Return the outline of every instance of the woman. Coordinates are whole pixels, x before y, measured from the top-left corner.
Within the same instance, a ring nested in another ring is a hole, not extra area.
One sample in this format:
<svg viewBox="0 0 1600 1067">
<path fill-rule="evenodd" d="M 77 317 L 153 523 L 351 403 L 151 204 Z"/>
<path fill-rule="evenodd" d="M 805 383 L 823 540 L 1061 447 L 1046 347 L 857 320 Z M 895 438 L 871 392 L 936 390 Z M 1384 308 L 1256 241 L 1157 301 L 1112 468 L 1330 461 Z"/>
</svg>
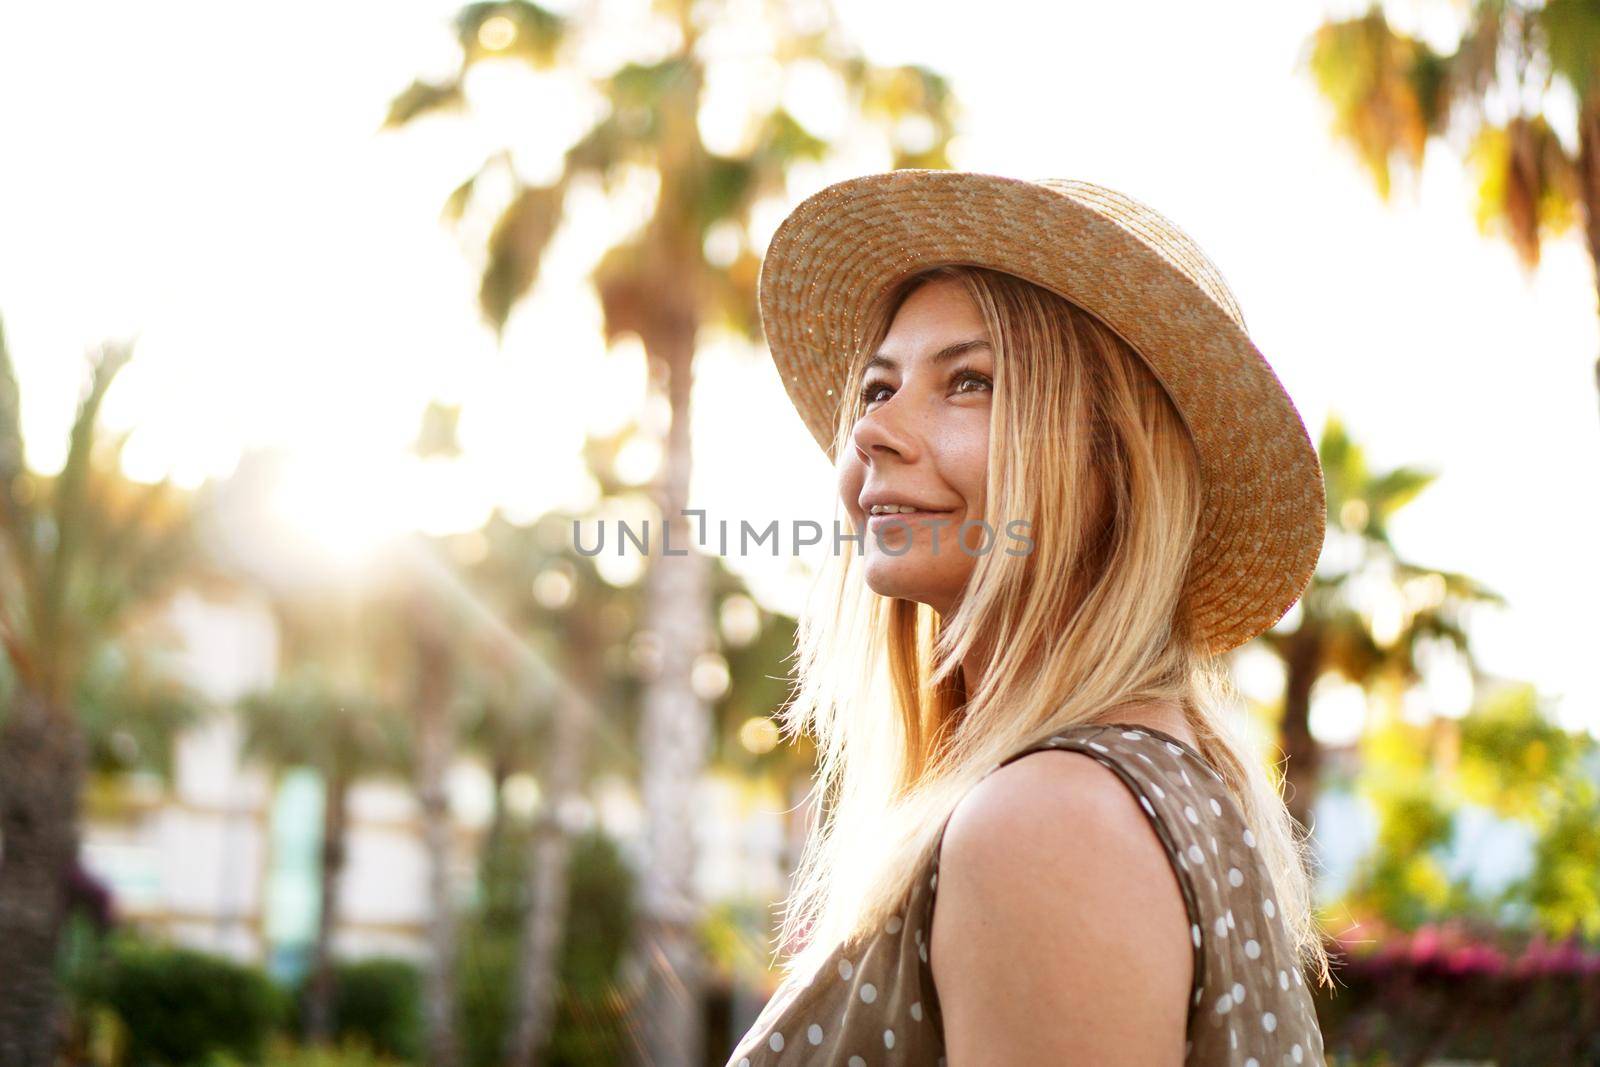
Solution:
<svg viewBox="0 0 1600 1067">
<path fill-rule="evenodd" d="M 1221 654 L 1272 626 L 1296 601 L 1318 560 L 1326 517 L 1320 467 L 1297 411 L 1254 346 L 1221 277 L 1189 239 L 1154 211 L 1098 185 L 935 171 L 901 171 L 842 182 L 804 201 L 776 232 L 763 267 L 760 305 L 771 351 L 799 413 L 836 465 L 847 530 L 800 624 L 797 698 L 783 711 L 786 731 L 812 733 L 820 751 L 817 792 L 827 810 L 809 838 L 781 932 L 796 945 L 784 980 L 728 1064 L 1266 1064 L 1324 1062 L 1305 965 L 1330 978 L 1312 912 L 1305 844 L 1253 748 L 1233 724 Z"/>
</svg>

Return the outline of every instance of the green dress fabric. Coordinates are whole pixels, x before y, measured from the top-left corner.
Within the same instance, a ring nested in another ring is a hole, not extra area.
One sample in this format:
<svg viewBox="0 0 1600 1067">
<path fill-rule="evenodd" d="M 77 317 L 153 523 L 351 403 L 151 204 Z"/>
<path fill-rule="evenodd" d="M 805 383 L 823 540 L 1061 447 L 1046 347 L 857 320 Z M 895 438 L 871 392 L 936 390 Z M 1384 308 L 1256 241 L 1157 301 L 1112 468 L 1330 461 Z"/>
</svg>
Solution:
<svg viewBox="0 0 1600 1067">
<path fill-rule="evenodd" d="M 1057 749 L 1085 753 L 1112 770 L 1138 800 L 1163 845 L 1180 886 L 1191 923 L 1194 966 L 1183 1063 L 1195 1067 L 1270 1067 L 1326 1064 L 1310 988 L 1304 982 L 1255 837 L 1218 774 L 1195 749 L 1165 733 L 1142 725 L 1093 723 L 1073 727 L 1015 753 L 999 767 L 1038 750 Z M 927 956 L 940 862 L 937 848 L 907 897 L 906 906 L 875 934 L 832 953 L 810 977 L 796 976 L 782 983 L 728 1058 L 727 1067 L 927 1065 L 945 1067 L 942 1015 Z"/>
</svg>

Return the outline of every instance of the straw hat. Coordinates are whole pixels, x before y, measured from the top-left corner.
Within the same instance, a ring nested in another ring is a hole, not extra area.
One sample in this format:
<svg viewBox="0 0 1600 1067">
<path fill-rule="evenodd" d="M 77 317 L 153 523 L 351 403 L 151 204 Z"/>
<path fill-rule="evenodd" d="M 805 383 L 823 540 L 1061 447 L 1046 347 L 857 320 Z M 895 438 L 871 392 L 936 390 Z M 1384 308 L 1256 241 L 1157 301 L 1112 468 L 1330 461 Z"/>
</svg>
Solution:
<svg viewBox="0 0 1600 1067">
<path fill-rule="evenodd" d="M 1186 594 L 1199 639 L 1213 654 L 1230 650 L 1269 628 L 1292 607 L 1311 579 L 1324 542 L 1325 498 L 1320 463 L 1300 415 L 1269 365 L 1247 335 L 1242 314 L 1218 271 L 1186 234 L 1153 210 L 1115 191 L 1083 181 L 1050 179 L 1033 182 L 976 173 L 906 169 L 842 181 L 804 200 L 776 230 L 760 272 L 759 301 L 766 339 L 787 391 L 808 428 L 830 458 L 838 405 L 850 391 L 845 379 L 851 354 L 859 348 L 866 310 L 901 278 L 939 264 L 970 264 L 1010 273 L 1051 290 L 1097 316 L 1140 353 L 1173 400 L 1197 446 L 1204 483 L 1204 512 Z"/>
</svg>

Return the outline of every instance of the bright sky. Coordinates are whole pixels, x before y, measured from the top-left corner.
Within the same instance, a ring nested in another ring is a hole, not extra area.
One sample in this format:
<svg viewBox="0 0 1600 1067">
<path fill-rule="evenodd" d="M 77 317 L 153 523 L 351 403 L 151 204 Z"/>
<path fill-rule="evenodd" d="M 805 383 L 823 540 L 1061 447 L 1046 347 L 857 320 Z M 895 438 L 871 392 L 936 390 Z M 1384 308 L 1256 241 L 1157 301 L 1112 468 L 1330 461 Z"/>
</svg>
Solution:
<svg viewBox="0 0 1600 1067">
<path fill-rule="evenodd" d="M 443 74 L 453 64 L 449 3 L 287 2 L 263 8 L 193 3 L 6 6 L 0 19 L 0 310 L 23 383 L 27 439 L 36 468 L 59 466 L 87 346 L 138 331 L 139 353 L 107 399 L 107 421 L 135 429 L 127 459 L 136 478 L 226 476 L 244 448 L 277 443 L 298 458 L 283 498 L 307 526 L 467 528 L 497 501 L 523 515 L 584 497 L 575 459 L 582 429 L 610 425 L 640 409 L 642 360 L 636 346 L 605 352 L 583 268 L 631 216 L 585 200 L 546 263 L 546 282 L 497 348 L 474 312 L 475 264 L 436 219 L 445 195 L 501 140 L 515 138 L 531 171 L 550 163 L 553 143 L 582 127 L 584 102 L 548 80 L 486 77 L 472 87 L 491 113 L 475 128 L 443 119 L 400 134 L 375 134 L 390 98 L 417 73 Z M 1600 340 L 1592 272 L 1576 236 L 1548 245 L 1540 272 L 1525 278 L 1508 247 L 1474 231 L 1469 181 L 1451 150 L 1435 144 L 1420 182 L 1388 206 L 1328 132 L 1325 110 L 1296 61 L 1325 8 L 1261 0 L 1218 9 L 1179 1 L 1064 6 L 1001 0 L 926 3 L 843 4 L 848 26 L 878 62 L 920 61 L 948 73 L 966 109 L 956 165 L 1024 177 L 1067 176 L 1105 183 L 1157 207 L 1196 238 L 1231 283 L 1252 333 L 1317 436 L 1328 411 L 1340 412 L 1377 467 L 1410 463 L 1440 472 L 1439 482 L 1393 524 L 1398 547 L 1415 562 L 1468 572 L 1509 597 L 1511 610 L 1477 617 L 1472 634 L 1486 670 L 1536 681 L 1566 722 L 1600 729 L 1594 606 L 1600 602 L 1600 411 L 1592 371 Z M 831 519 L 831 476 L 760 350 L 713 341 L 699 363 L 694 498 L 716 520 Z M 433 397 L 464 403 L 462 468 L 425 467 L 402 459 L 424 405 Z M 792 605 L 797 585 L 780 560 L 735 560 L 769 600 Z M 792 197 L 884 163 L 859 152 L 833 170 L 796 173 Z M 1448 38 L 1451 5 L 1420 0 L 1396 11 L 1429 35 Z M 725 101 L 782 90 L 747 70 L 730 78 Z M 828 110 L 798 81 L 784 98 L 825 123 Z M 724 114 L 708 106 L 708 136 L 729 136 Z M 649 202 L 643 185 L 622 202 Z"/>
</svg>

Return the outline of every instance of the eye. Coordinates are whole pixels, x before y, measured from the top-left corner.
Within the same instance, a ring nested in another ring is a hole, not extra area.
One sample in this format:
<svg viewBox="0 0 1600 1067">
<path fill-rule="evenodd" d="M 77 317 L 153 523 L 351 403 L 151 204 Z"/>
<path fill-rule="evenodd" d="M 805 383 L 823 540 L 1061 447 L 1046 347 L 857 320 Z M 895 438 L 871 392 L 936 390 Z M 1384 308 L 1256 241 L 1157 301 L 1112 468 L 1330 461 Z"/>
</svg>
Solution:
<svg viewBox="0 0 1600 1067">
<path fill-rule="evenodd" d="M 976 390 L 963 388 L 969 384 L 976 384 L 983 389 L 992 390 L 993 386 L 992 380 L 988 376 L 974 370 L 964 370 L 956 375 L 955 382 L 957 392 L 971 392 Z"/>
<path fill-rule="evenodd" d="M 865 384 L 862 388 L 859 395 L 862 404 L 870 404 L 880 398 L 876 395 L 881 391 L 889 389 L 888 385 L 880 381 L 873 381 Z"/>
</svg>

